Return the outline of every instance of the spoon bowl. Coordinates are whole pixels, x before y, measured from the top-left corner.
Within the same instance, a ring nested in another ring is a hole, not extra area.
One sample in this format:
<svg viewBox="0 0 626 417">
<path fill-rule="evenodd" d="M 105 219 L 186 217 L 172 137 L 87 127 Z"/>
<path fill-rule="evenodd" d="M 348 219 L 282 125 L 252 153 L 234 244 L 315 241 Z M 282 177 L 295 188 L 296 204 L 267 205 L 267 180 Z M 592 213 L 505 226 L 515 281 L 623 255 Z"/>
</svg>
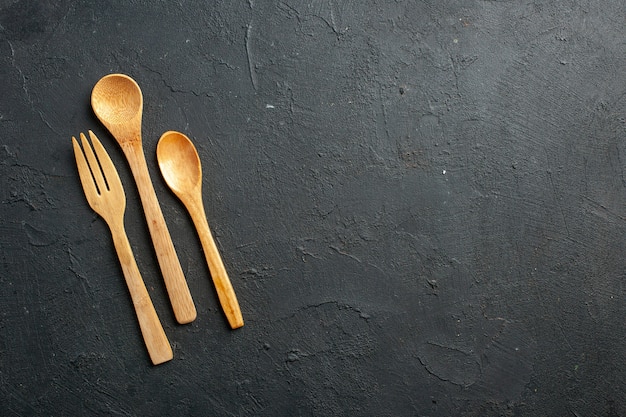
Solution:
<svg viewBox="0 0 626 417">
<path fill-rule="evenodd" d="M 197 192 L 197 188 L 201 188 L 202 178 L 202 172 L 200 159 L 194 146 L 186 136 L 177 132 L 169 131 L 162 135 L 157 147 L 157 158 L 161 172 L 167 184 L 177 196 L 184 193 Z"/>
<path fill-rule="evenodd" d="M 111 132 L 121 145 L 130 138 L 141 141 L 141 126 L 143 106 L 143 98 L 141 90 L 139 86 L 133 79 L 126 75 L 122 74 L 110 74 L 100 79 L 94 87 L 92 91 L 91 100 L 92 107 L 97 117 L 107 128 Z"/>
<path fill-rule="evenodd" d="M 218 250 L 209 228 L 203 204 L 201 183 L 202 177 L 201 163 L 195 147 L 188 137 L 181 133 L 173 131 L 168 131 L 163 134 L 157 146 L 157 159 L 162 174 L 167 184 L 174 193 L 183 203 L 189 212 L 198 233 L 220 303 L 230 325 L 234 330 L 244 325 L 239 305 L 233 288 Z"/>
</svg>

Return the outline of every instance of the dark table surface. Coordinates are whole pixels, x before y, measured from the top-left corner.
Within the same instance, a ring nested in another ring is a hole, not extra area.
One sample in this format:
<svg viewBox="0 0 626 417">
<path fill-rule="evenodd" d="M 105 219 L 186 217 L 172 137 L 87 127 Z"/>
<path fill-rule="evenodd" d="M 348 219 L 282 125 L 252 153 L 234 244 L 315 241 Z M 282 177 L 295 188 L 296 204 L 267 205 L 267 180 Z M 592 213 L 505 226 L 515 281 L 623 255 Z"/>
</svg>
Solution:
<svg viewBox="0 0 626 417">
<path fill-rule="evenodd" d="M 621 0 L 455 1 L 259 1 L 101 2 L 0 0 L 0 173 L 1 177 L 0 414 L 6 416 L 48 415 L 377 416 L 626 416 L 626 71 L 625 10 Z M 119 72 L 134 77 L 144 94 L 144 146 L 152 179 L 198 311 L 198 319 L 189 325 L 176 324 L 164 289 L 134 181 L 118 144 L 94 116 L 90 106 L 90 91 L 101 76 Z M 161 366 L 151 366 L 106 224 L 89 208 L 79 182 L 69 138 L 90 128 L 99 136 L 118 168 L 127 194 L 126 228 L 142 274 L 174 350 L 174 360 Z M 156 141 L 165 130 L 181 130 L 195 142 L 203 164 L 206 213 L 241 304 L 246 326 L 232 332 L 224 319 L 194 228 L 183 206 L 167 188 L 156 166 Z"/>
</svg>

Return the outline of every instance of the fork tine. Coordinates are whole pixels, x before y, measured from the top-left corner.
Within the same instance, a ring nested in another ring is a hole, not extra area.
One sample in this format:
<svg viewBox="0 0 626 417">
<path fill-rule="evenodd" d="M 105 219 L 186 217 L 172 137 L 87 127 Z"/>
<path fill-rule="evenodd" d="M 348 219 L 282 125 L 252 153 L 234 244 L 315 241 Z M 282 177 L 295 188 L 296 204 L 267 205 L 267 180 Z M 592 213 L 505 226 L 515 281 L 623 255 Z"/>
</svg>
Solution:
<svg viewBox="0 0 626 417">
<path fill-rule="evenodd" d="M 89 203 L 93 207 L 94 198 L 97 198 L 97 192 L 93 178 L 88 164 L 85 158 L 83 151 L 76 138 L 73 135 L 72 139 L 74 152 L 81 183 L 85 194 Z"/>
<path fill-rule="evenodd" d="M 99 140 L 93 132 L 89 129 L 89 135 L 96 155 L 109 188 L 113 192 L 118 193 L 124 196 L 124 192 L 119 175 L 110 157 Z"/>
<path fill-rule="evenodd" d="M 95 180 L 100 195 L 102 195 L 108 188 L 104 178 L 102 172 L 100 165 L 92 149 L 92 147 L 85 136 L 81 131 L 80 136 L 85 157 L 91 170 L 91 174 Z"/>
</svg>

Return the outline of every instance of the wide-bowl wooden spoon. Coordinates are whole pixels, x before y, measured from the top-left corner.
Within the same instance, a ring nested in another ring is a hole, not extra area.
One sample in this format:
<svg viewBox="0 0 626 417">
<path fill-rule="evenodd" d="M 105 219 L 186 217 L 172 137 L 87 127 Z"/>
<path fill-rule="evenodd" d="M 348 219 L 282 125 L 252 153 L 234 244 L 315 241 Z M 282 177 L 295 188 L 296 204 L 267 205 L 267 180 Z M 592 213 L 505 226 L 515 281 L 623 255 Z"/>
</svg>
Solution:
<svg viewBox="0 0 626 417">
<path fill-rule="evenodd" d="M 137 83 L 125 74 L 110 74 L 99 80 L 93 89 L 91 99 L 92 107 L 97 117 L 113 135 L 121 147 L 127 159 L 136 182 L 157 257 L 176 319 L 181 324 L 192 322 L 197 315 L 194 303 L 177 256 L 152 183 L 149 174 L 142 145 L 141 127 L 143 104 L 142 93 Z"/>
</svg>

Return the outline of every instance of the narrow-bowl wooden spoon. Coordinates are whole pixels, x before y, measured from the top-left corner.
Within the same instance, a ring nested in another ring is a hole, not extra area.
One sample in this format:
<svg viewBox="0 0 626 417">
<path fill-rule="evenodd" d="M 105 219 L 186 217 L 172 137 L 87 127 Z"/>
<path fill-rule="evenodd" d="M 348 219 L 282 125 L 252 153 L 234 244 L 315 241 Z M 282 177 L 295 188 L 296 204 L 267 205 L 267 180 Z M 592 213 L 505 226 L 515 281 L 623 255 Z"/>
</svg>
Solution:
<svg viewBox="0 0 626 417">
<path fill-rule="evenodd" d="M 174 193 L 183 203 L 189 212 L 197 230 L 219 300 L 230 325 L 234 329 L 242 327 L 244 323 L 238 302 L 235 293 L 208 225 L 202 198 L 202 176 L 201 163 L 195 147 L 188 137 L 181 133 L 173 131 L 167 131 L 161 137 L 157 146 L 157 159 L 162 174 L 167 184 Z"/>
<path fill-rule="evenodd" d="M 176 319 L 181 325 L 195 320 L 197 314 L 193 301 L 166 224 L 149 174 L 142 145 L 141 127 L 143 106 L 143 96 L 138 84 L 131 78 L 123 74 L 110 74 L 100 79 L 93 88 L 91 102 L 94 113 L 113 135 L 122 149 L 128 161 L 137 186 L 159 264 Z"/>
</svg>

